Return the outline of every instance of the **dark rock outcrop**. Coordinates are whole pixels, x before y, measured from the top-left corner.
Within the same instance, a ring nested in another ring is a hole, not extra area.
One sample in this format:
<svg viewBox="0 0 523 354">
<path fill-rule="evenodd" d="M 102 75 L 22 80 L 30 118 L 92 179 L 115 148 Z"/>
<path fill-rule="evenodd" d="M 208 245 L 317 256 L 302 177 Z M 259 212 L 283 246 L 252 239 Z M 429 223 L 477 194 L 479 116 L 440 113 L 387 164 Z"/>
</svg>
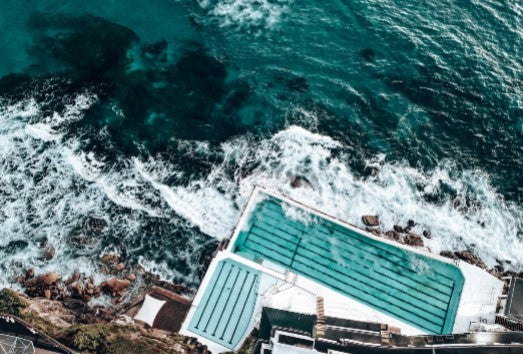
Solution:
<svg viewBox="0 0 523 354">
<path fill-rule="evenodd" d="M 483 260 L 477 255 L 471 251 L 466 250 L 464 251 L 458 251 L 454 252 L 455 256 L 459 259 L 471 264 L 475 265 L 483 269 L 486 269 L 487 267 Z"/>
<path fill-rule="evenodd" d="M 404 228 L 402 226 L 398 225 L 394 225 L 393 227 L 394 231 L 399 232 L 397 233 L 402 233 L 404 232 Z"/>
<path fill-rule="evenodd" d="M 370 227 L 378 226 L 379 224 L 379 220 L 378 216 L 372 215 L 363 215 L 362 218 L 363 223 L 367 226 L 372 226 Z"/>
<path fill-rule="evenodd" d="M 423 247 L 424 245 L 424 243 L 421 237 L 421 236 L 418 235 L 413 233 L 408 233 L 405 238 L 404 240 L 405 244 L 416 247 Z"/>
<path fill-rule="evenodd" d="M 371 233 L 377 236 L 381 236 L 381 233 L 379 229 L 369 228 L 371 227 L 366 227 L 365 230 L 366 231 Z"/>
<path fill-rule="evenodd" d="M 290 184 L 292 188 L 299 188 L 303 187 L 312 188 L 310 181 L 305 177 L 303 176 L 298 176 L 293 176 L 291 179 Z"/>
<path fill-rule="evenodd" d="M 391 240 L 403 243 L 402 242 L 402 239 L 400 233 L 394 230 L 390 230 L 386 232 L 385 231 L 385 236 L 390 240 Z"/>
</svg>

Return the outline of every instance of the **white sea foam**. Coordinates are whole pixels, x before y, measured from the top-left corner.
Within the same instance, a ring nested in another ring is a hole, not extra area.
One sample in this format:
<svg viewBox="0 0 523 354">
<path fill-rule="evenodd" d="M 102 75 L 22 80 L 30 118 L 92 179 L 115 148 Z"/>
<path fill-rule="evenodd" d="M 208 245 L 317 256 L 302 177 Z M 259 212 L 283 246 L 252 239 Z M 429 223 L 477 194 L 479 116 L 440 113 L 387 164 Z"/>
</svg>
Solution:
<svg viewBox="0 0 523 354">
<path fill-rule="evenodd" d="M 224 27 L 234 27 L 246 30 L 263 28 L 270 29 L 279 23 L 282 16 L 288 11 L 291 0 L 260 0 L 256 1 L 248 0 L 221 0 L 215 1 L 203 0 L 199 2 L 201 7 L 207 10 L 210 15 L 220 20 L 220 25 Z"/>
<path fill-rule="evenodd" d="M 43 271 L 58 270 L 65 275 L 79 269 L 102 280 L 103 276 L 97 272 L 94 260 L 104 251 L 96 245 L 79 255 L 72 250 L 67 238 L 80 220 L 92 216 L 106 219 L 109 228 L 121 235 L 119 247 L 126 247 L 143 235 L 142 227 L 147 218 L 161 219 L 168 223 L 178 223 L 178 219 L 217 239 L 230 236 L 254 186 L 259 185 L 273 189 L 320 210 L 360 226 L 362 214 L 378 214 L 385 230 L 397 223 L 404 224 L 409 218 L 418 221 L 415 232 L 430 229 L 434 237 L 424 242 L 434 251 L 472 247 L 492 267 L 498 259 L 512 261 L 506 268 L 521 269 L 523 249 L 521 235 L 523 212 L 518 205 L 503 200 L 492 188 L 487 175 L 479 171 L 454 172 L 452 162 L 442 162 L 439 167 L 428 173 L 400 164 L 389 164 L 380 155 L 366 163 L 376 168 L 377 174 L 364 179 L 355 176 L 347 164 L 350 157 L 339 153 L 343 145 L 329 137 L 313 133 L 297 126 L 291 126 L 261 141 L 245 136 L 233 139 L 214 149 L 202 142 L 186 142 L 197 155 L 220 154 L 222 158 L 205 177 L 192 180 L 182 185 L 170 186 L 166 181 L 169 176 L 182 176 L 184 172 L 158 158 L 122 160 L 117 170 L 91 153 L 80 151 L 76 140 L 66 140 L 61 131 L 61 124 L 81 118 L 82 113 L 96 98 L 83 94 L 62 113 L 34 120 L 42 112 L 33 100 L 0 108 L 0 203 L 0 253 L 3 258 L 0 281 L 4 286 L 25 268 L 31 266 Z M 170 260 L 189 259 L 198 245 L 180 250 L 164 251 L 165 260 L 152 259 L 150 254 L 141 256 L 135 261 L 166 279 L 179 279 L 189 275 L 192 281 L 198 265 L 188 262 L 189 270 L 172 269 Z M 428 202 L 422 196 L 427 193 L 436 193 L 442 182 L 454 189 L 458 197 L 454 200 L 443 200 L 437 204 Z M 41 252 L 36 241 L 46 236 L 56 250 L 56 255 L 49 263 L 40 259 Z M 291 188 L 290 178 L 297 175 L 306 177 L 312 188 Z M 12 241 L 28 240 L 28 246 L 18 251 L 5 249 Z M 465 195 L 474 197 L 478 207 L 467 208 L 460 206 Z M 168 236 L 149 234 L 143 241 Z M 130 212 L 114 212 L 116 205 Z M 133 245 L 138 251 L 141 245 Z"/>
<path fill-rule="evenodd" d="M 312 133 L 296 126 L 292 126 L 257 144 L 244 137 L 223 144 L 224 164 L 216 166 L 213 179 L 201 182 L 204 186 L 218 188 L 229 192 L 238 205 L 243 205 L 254 185 L 261 185 L 278 191 L 311 206 L 362 227 L 361 214 L 378 214 L 385 230 L 391 229 L 394 224 L 405 224 L 409 218 L 419 223 L 412 231 L 420 233 L 425 229 L 432 230 L 433 238 L 424 241 L 435 252 L 448 249 L 457 250 L 472 248 L 491 266 L 496 265 L 496 259 L 511 261 L 507 268 L 522 269 L 523 242 L 520 233 L 523 213 L 520 207 L 513 203 L 504 201 L 502 197 L 493 190 L 486 175 L 480 171 L 465 171 L 459 174 L 450 173 L 455 166 L 447 160 L 428 174 L 402 164 L 391 164 L 383 161 L 382 155 L 366 163 L 376 167 L 377 175 L 365 179 L 357 178 L 350 170 L 346 162 L 351 156 L 333 157 L 332 150 L 342 145 L 329 137 Z M 423 198 L 423 194 L 436 191 L 442 183 L 452 187 L 458 196 L 455 201 L 449 199 L 439 204 L 430 203 Z M 304 175 L 311 183 L 313 190 L 301 188 L 294 189 L 290 186 L 289 176 Z M 472 208 L 456 207 L 458 201 L 471 194 L 482 207 Z M 249 175 L 228 174 L 226 166 L 235 165 L 239 172 L 254 162 L 257 167 Z M 232 204 L 223 201 L 220 208 L 225 210 Z M 234 215 L 236 211 L 230 210 L 225 215 Z M 417 190 L 422 185 L 424 190 Z"/>
</svg>

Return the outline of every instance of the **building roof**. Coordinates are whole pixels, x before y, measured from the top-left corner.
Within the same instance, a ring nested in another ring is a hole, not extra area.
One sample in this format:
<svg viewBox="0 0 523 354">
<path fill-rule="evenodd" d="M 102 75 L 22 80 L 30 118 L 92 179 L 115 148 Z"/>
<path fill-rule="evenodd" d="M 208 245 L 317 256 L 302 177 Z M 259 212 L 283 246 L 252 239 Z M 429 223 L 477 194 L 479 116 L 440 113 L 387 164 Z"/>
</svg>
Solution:
<svg viewBox="0 0 523 354">
<path fill-rule="evenodd" d="M 523 279 L 517 278 L 512 278 L 508 294 L 507 304 L 505 313 L 507 316 L 516 318 L 523 321 Z"/>
<path fill-rule="evenodd" d="M 464 278 L 459 268 L 451 264 L 374 239 L 304 210 L 300 210 L 301 214 L 297 217 L 287 215 L 286 210 L 291 206 L 282 200 L 267 196 L 264 200 L 258 203 L 240 232 L 233 247 L 233 252 L 252 260 L 261 259 L 267 260 L 324 285 L 342 294 L 357 300 L 379 311 L 401 320 L 429 333 L 442 334 L 451 333 L 464 282 Z"/>
</svg>

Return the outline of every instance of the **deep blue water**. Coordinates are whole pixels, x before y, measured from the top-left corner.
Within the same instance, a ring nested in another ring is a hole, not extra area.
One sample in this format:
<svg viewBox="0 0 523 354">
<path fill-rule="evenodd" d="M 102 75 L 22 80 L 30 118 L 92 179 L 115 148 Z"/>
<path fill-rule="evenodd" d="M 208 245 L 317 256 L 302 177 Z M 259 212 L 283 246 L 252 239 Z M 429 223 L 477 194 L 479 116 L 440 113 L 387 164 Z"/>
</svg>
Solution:
<svg viewBox="0 0 523 354">
<path fill-rule="evenodd" d="M 499 264 L 508 269 L 521 270 L 523 259 L 522 207 L 523 185 L 523 7 L 517 0 L 493 1 L 397 1 L 201 0 L 101 1 L 3 0 L 0 4 L 0 170 L 0 244 L 4 284 L 27 266 L 72 272 L 75 268 L 101 277 L 98 257 L 105 252 L 119 251 L 129 264 L 139 265 L 170 280 L 196 286 L 199 281 L 202 260 L 213 250 L 218 240 L 230 234 L 252 187 L 257 184 L 278 190 L 353 223 L 360 224 L 361 214 L 378 213 L 386 229 L 412 218 L 418 222 L 417 233 L 430 228 L 434 237 L 425 244 L 435 252 L 444 249 L 474 249 L 491 266 Z M 48 263 L 39 259 L 39 245 L 44 238 L 56 247 L 57 256 Z M 313 190 L 293 189 L 288 182 L 294 174 L 308 178 Z M 101 233 L 91 228 L 93 218 L 106 220 L 107 226 Z"/>
</svg>

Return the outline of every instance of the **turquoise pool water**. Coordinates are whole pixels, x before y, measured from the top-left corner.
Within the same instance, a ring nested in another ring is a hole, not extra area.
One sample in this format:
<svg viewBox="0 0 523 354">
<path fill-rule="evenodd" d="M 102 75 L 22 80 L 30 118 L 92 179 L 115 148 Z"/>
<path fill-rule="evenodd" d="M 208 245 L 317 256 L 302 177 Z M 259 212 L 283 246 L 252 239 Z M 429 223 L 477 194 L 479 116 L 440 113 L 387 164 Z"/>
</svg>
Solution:
<svg viewBox="0 0 523 354">
<path fill-rule="evenodd" d="M 232 349 L 238 345 L 250 323 L 256 301 L 260 275 L 259 271 L 232 260 L 227 259 L 219 262 L 201 300 L 197 310 L 193 316 L 188 328 L 191 331 L 215 342 L 227 348 Z"/>
<path fill-rule="evenodd" d="M 274 198 L 270 198 L 259 203 L 250 216 L 248 228 L 244 228 L 237 238 L 233 251 L 247 258 L 254 260 L 265 259 L 325 285 L 330 288 L 411 325 L 430 333 L 441 334 L 451 333 L 464 281 L 462 273 L 456 266 L 376 240 L 327 220 L 310 214 L 305 216 L 310 222 L 297 221 L 287 217 L 282 207 L 285 203 Z"/>
</svg>

